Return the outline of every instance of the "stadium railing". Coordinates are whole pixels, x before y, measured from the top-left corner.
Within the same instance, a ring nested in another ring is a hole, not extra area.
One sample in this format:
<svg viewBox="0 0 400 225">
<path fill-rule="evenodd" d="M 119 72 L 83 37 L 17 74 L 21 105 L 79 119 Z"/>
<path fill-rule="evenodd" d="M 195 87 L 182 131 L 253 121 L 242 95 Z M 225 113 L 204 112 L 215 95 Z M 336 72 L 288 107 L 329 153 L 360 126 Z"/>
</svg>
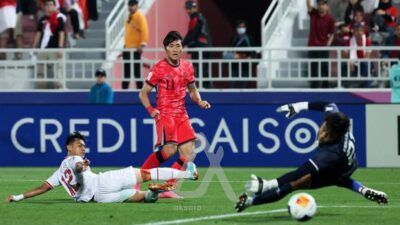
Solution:
<svg viewBox="0 0 400 225">
<path fill-rule="evenodd" d="M 192 60 L 198 71 L 196 76 L 199 88 L 213 89 L 230 88 L 233 82 L 252 83 L 245 88 L 259 89 L 268 88 L 309 88 L 309 81 L 328 81 L 332 87 L 341 88 L 355 88 L 352 86 L 345 83 L 366 81 L 374 84 L 370 88 L 381 88 L 387 87 L 388 77 L 388 69 L 391 64 L 397 63 L 398 59 L 380 58 L 371 58 L 358 60 L 341 58 L 340 52 L 351 48 L 340 47 L 332 48 L 327 47 L 323 48 L 294 47 L 289 48 L 259 48 L 203 48 L 185 49 L 186 52 L 197 52 L 200 57 L 196 60 Z M 100 67 L 107 71 L 109 81 L 115 89 L 119 89 L 118 83 L 125 81 L 138 81 L 144 78 L 135 78 L 125 79 L 123 75 L 124 69 L 124 63 L 130 63 L 131 72 L 135 63 L 140 63 L 142 70 L 142 77 L 146 76 L 152 66 L 161 59 L 155 57 L 157 52 L 163 56 L 164 49 L 146 49 L 142 59 L 138 61 L 133 60 L 125 61 L 120 57 L 114 60 L 96 60 L 88 58 L 84 55 L 89 52 L 97 52 L 104 55 L 109 54 L 119 54 L 124 50 L 121 49 L 1 49 L 11 57 L 16 52 L 24 52 L 24 60 L 0 60 L 0 89 L 35 89 L 40 88 L 37 84 L 43 82 L 58 82 L 59 88 L 68 89 L 86 89 L 92 85 L 95 79 L 95 71 Z M 319 51 L 328 49 L 331 53 L 331 58 L 319 59 L 310 59 L 298 56 L 294 57 L 290 55 L 304 55 L 311 51 Z M 234 52 L 251 52 L 256 55 L 262 51 L 268 52 L 266 59 L 257 57 L 244 59 L 238 59 L 232 58 Z M 38 55 L 49 52 L 58 53 L 62 56 L 58 59 L 43 60 L 42 57 L 30 59 L 29 55 Z M 321 73 L 311 75 L 312 62 L 320 68 L 327 64 L 328 74 L 325 78 Z M 400 51 L 400 48 L 386 47 L 370 47 L 359 49 L 361 50 L 377 52 L 382 51 Z M 366 63 L 366 72 L 359 70 L 350 75 L 351 64 L 360 65 L 360 61 Z M 206 59 L 201 56 L 206 52 L 211 53 L 211 57 Z M 184 58 L 191 58 L 185 52 Z M 75 55 L 75 59 L 71 59 L 71 55 Z M 77 59 L 76 55 L 81 57 Z"/>
<path fill-rule="evenodd" d="M 279 26 L 281 22 L 289 11 L 291 5 L 296 3 L 298 1 L 296 0 L 272 0 L 268 8 L 261 21 L 261 24 L 262 46 L 266 46 L 276 30 Z"/>
<path fill-rule="evenodd" d="M 124 32 L 125 19 L 126 19 L 128 13 L 127 6 L 127 0 L 119 0 L 116 4 L 113 9 L 108 16 L 105 22 L 105 32 L 106 48 L 114 48 L 118 42 L 123 36 Z"/>
</svg>

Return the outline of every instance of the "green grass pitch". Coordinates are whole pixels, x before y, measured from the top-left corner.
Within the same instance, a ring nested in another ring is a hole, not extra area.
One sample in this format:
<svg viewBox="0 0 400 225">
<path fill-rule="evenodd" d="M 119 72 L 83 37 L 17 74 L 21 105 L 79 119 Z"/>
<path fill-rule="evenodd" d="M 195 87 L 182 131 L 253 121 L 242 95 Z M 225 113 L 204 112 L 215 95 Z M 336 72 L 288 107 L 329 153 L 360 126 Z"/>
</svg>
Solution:
<svg viewBox="0 0 400 225">
<path fill-rule="evenodd" d="M 121 225 L 142 224 L 257 224 L 301 224 L 289 217 L 285 209 L 289 196 L 277 203 L 249 208 L 240 214 L 236 214 L 233 208 L 234 204 L 227 195 L 231 191 L 237 197 L 244 189 L 244 182 L 254 173 L 265 178 L 274 178 L 289 170 L 278 168 L 222 168 L 226 177 L 213 175 L 214 169 L 201 168 L 199 181 L 184 181 L 180 187 L 180 191 L 184 194 L 197 189 L 195 199 L 188 196 L 183 200 L 161 199 L 156 203 L 152 204 L 137 203 L 125 204 L 74 203 L 67 195 L 63 188 L 59 187 L 41 196 L 16 203 L 6 204 L 1 204 L 0 211 L 0 225 L 24 224 L 39 225 L 62 225 L 81 224 L 88 225 L 117 224 Z M 389 204 L 385 206 L 380 206 L 363 198 L 362 196 L 347 190 L 335 187 L 306 191 L 315 197 L 319 208 L 314 218 L 305 224 L 366 225 L 370 224 L 389 225 L 398 224 L 400 212 L 400 169 L 358 169 L 353 176 L 366 185 L 386 192 L 389 196 Z M 55 168 L 0 168 L 0 195 L 3 199 L 9 194 L 19 194 L 26 190 L 40 185 L 45 179 L 51 175 Z M 91 168 L 97 173 L 111 168 Z M 205 181 L 207 172 L 212 179 Z"/>
</svg>

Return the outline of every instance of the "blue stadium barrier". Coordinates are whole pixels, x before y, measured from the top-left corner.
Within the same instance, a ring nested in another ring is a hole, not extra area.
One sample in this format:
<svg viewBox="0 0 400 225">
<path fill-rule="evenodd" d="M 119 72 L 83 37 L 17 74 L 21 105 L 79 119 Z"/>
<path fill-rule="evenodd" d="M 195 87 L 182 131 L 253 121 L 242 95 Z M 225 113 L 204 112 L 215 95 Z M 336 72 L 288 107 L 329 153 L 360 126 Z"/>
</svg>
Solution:
<svg viewBox="0 0 400 225">
<path fill-rule="evenodd" d="M 66 154 L 64 139 L 72 130 L 79 130 L 88 135 L 87 145 L 90 150 L 87 156 L 94 166 L 140 166 L 153 149 L 154 141 L 154 121 L 148 115 L 144 108 L 140 104 L 126 105 L 121 104 L 111 105 L 61 104 L 57 105 L 47 104 L 6 104 L 2 103 L 0 113 L 1 122 L 0 133 L 0 166 L 58 166 Z M 323 114 L 316 112 L 303 112 L 295 118 L 288 120 L 283 115 L 275 112 L 276 107 L 291 100 L 300 100 L 300 96 L 294 97 L 292 93 L 290 99 L 283 100 L 282 96 L 279 104 L 269 104 L 273 99 L 264 99 L 264 103 L 238 100 L 241 96 L 236 94 L 236 104 L 233 100 L 228 103 L 209 98 L 214 104 L 210 110 L 203 110 L 192 104 L 188 105 L 188 110 L 193 126 L 199 137 L 196 162 L 199 166 L 251 166 L 278 167 L 297 166 L 309 158 L 313 152 L 316 145 L 315 140 L 317 129 L 323 118 Z M 352 119 L 354 133 L 356 140 L 356 152 L 360 166 L 365 167 L 366 163 L 365 104 L 339 104 L 339 108 Z M 175 160 L 171 159 L 166 165 L 170 165 Z M 226 96 L 228 100 L 232 96 Z"/>
</svg>

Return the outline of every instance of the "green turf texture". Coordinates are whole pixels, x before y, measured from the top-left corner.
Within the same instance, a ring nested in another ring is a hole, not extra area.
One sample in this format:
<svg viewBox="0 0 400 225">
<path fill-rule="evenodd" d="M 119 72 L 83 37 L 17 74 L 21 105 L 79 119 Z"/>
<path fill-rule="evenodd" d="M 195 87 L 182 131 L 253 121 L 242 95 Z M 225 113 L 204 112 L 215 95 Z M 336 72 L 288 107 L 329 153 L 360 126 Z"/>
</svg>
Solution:
<svg viewBox="0 0 400 225">
<path fill-rule="evenodd" d="M 234 202 L 230 201 L 226 195 L 222 186 L 231 187 L 237 197 L 244 189 L 244 182 L 254 173 L 267 179 L 276 177 L 291 169 L 271 168 L 222 168 L 229 182 L 220 183 L 218 177 L 214 175 L 211 182 L 204 182 L 202 188 L 204 195 L 194 198 L 186 198 L 182 200 L 168 199 L 161 199 L 156 203 L 151 204 L 141 203 L 117 203 L 109 204 L 87 203 L 76 203 L 68 197 L 63 188 L 59 187 L 43 195 L 17 203 L 1 204 L 0 211 L 0 225 L 24 224 L 41 225 L 62 225 L 81 224 L 88 225 L 117 224 L 124 225 L 152 223 L 235 213 L 234 208 Z M 400 178 L 400 169 L 358 169 L 353 176 L 367 186 L 384 191 L 389 195 L 389 205 L 381 206 L 365 199 L 360 195 L 341 188 L 332 187 L 315 190 L 307 190 L 307 192 L 314 196 L 318 205 L 324 207 L 319 209 L 315 217 L 305 223 L 310 225 L 315 224 L 325 225 L 332 224 L 338 224 L 364 225 L 371 224 L 388 225 L 398 224 L 400 213 L 400 196 L 399 192 Z M 3 199 L 9 194 L 19 194 L 27 190 L 38 186 L 51 175 L 55 168 L 0 168 L 0 195 Z M 185 224 L 304 224 L 291 219 L 286 212 L 268 213 L 270 210 L 287 208 L 288 197 L 276 203 L 249 208 L 243 213 L 265 211 L 255 215 L 244 215 L 237 217 L 228 217 L 220 219 L 203 220 L 190 222 Z M 184 181 L 180 188 L 181 192 L 195 190 L 201 185 L 207 170 L 211 175 L 214 170 L 201 167 L 199 181 Z M 111 168 L 91 168 L 97 173 Z"/>
</svg>

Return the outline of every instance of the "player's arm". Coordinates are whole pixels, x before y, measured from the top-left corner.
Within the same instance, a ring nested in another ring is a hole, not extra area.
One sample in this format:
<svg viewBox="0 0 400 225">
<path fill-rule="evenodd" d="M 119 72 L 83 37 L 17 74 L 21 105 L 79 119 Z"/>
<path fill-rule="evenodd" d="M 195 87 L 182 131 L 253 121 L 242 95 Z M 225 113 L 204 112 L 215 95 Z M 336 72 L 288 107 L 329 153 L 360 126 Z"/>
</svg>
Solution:
<svg viewBox="0 0 400 225">
<path fill-rule="evenodd" d="M 154 87 L 149 84 L 150 83 L 144 82 L 144 85 L 139 94 L 139 97 L 143 106 L 144 106 L 150 115 L 153 118 L 159 114 L 160 114 L 160 111 L 157 109 L 152 107 L 152 106 L 150 102 L 149 95 L 153 88 Z"/>
<path fill-rule="evenodd" d="M 335 103 L 321 102 L 296 102 L 298 103 L 294 103 L 283 105 L 277 108 L 276 112 L 283 112 L 287 114 L 285 115 L 287 118 L 291 118 L 297 114 L 301 111 L 306 110 L 311 110 L 325 112 L 339 112 L 338 108 Z"/>
<path fill-rule="evenodd" d="M 5 200 L 6 203 L 13 202 L 17 202 L 25 199 L 34 197 L 42 194 L 47 192 L 53 188 L 46 182 L 45 182 L 40 186 L 38 187 L 19 195 L 9 195 Z"/>
<path fill-rule="evenodd" d="M 204 109 L 208 109 L 211 108 L 211 104 L 210 103 L 206 101 L 201 99 L 200 93 L 198 91 L 196 87 L 195 82 L 192 82 L 188 84 L 188 86 L 190 97 L 194 103 L 196 103 L 200 107 Z"/>
<path fill-rule="evenodd" d="M 312 0 L 306 0 L 307 8 L 308 12 L 310 13 L 311 12 L 313 8 L 312 4 Z"/>
<path fill-rule="evenodd" d="M 76 162 L 75 167 L 75 171 L 78 173 L 84 172 L 90 165 L 90 161 L 87 159 L 85 159 L 81 162 L 82 161 Z"/>
</svg>

